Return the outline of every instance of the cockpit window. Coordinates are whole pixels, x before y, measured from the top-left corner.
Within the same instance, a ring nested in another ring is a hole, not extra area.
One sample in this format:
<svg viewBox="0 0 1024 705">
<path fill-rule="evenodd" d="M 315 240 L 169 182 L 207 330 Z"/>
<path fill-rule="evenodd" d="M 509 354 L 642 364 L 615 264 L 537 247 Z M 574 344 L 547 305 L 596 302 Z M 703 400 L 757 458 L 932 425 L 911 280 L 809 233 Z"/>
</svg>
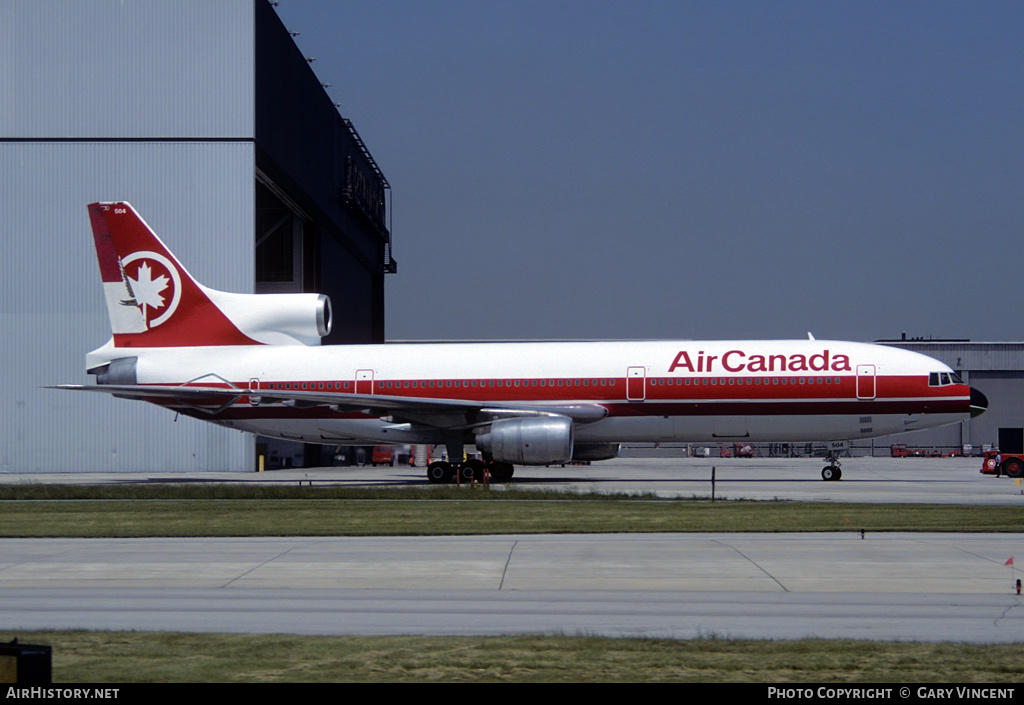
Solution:
<svg viewBox="0 0 1024 705">
<path fill-rule="evenodd" d="M 956 373 L 948 372 L 932 372 L 929 376 L 929 386 L 944 386 L 956 384 L 963 384 L 962 380 Z"/>
</svg>

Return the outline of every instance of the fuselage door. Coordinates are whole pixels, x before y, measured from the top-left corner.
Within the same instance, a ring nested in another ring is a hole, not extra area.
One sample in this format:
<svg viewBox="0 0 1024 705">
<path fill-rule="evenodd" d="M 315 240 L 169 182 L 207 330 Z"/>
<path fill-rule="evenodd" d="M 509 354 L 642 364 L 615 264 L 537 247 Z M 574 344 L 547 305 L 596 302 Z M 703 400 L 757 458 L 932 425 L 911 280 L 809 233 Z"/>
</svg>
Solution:
<svg viewBox="0 0 1024 705">
<path fill-rule="evenodd" d="M 857 365 L 857 399 L 874 399 L 876 395 L 876 370 L 874 365 Z"/>
<path fill-rule="evenodd" d="M 373 394 L 373 388 L 374 370 L 357 370 L 355 384 L 355 393 L 358 394 L 369 395 Z"/>
<path fill-rule="evenodd" d="M 253 406 L 259 405 L 261 401 L 259 394 L 260 384 L 260 380 L 257 378 L 250 378 L 248 386 L 248 401 Z"/>
<path fill-rule="evenodd" d="M 645 367 L 628 367 L 627 372 L 626 399 L 630 401 L 643 401 L 645 398 Z"/>
</svg>

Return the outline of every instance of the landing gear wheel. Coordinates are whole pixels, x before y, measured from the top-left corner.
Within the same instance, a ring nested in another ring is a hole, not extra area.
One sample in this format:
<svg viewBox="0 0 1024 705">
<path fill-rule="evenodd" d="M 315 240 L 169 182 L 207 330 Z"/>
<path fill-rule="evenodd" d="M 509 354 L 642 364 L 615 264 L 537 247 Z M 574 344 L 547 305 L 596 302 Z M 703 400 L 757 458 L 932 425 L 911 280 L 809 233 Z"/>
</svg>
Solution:
<svg viewBox="0 0 1024 705">
<path fill-rule="evenodd" d="M 448 463 L 444 461 L 437 461 L 429 465 L 427 469 L 427 478 L 431 483 L 440 484 L 449 484 L 454 476 L 454 468 Z"/>
<path fill-rule="evenodd" d="M 490 470 L 492 482 L 507 482 L 511 480 L 514 473 L 514 467 L 512 464 L 500 462 L 492 462 Z"/>
<path fill-rule="evenodd" d="M 485 471 L 486 467 L 483 461 L 476 459 L 469 459 L 461 466 L 460 473 L 460 479 L 465 482 L 470 482 L 475 479 L 479 484 L 485 482 Z"/>
<path fill-rule="evenodd" d="M 837 481 L 841 479 L 842 473 L 840 467 L 833 465 L 829 465 L 822 469 L 822 479 L 826 481 Z"/>
<path fill-rule="evenodd" d="M 826 481 L 836 481 L 840 480 L 842 475 L 838 453 L 833 450 L 829 450 L 825 456 L 825 460 L 829 463 L 822 471 L 822 479 Z"/>
</svg>

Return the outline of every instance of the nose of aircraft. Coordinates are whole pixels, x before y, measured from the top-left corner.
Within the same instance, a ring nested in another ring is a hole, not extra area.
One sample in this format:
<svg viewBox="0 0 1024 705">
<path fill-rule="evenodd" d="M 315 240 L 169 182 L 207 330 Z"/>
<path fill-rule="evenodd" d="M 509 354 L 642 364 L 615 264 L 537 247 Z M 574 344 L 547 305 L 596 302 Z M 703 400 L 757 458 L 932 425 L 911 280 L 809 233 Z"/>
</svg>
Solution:
<svg viewBox="0 0 1024 705">
<path fill-rule="evenodd" d="M 980 415 L 986 411 L 988 407 L 988 400 L 986 396 L 976 388 L 971 387 L 970 401 L 971 413 L 972 418 Z"/>
</svg>

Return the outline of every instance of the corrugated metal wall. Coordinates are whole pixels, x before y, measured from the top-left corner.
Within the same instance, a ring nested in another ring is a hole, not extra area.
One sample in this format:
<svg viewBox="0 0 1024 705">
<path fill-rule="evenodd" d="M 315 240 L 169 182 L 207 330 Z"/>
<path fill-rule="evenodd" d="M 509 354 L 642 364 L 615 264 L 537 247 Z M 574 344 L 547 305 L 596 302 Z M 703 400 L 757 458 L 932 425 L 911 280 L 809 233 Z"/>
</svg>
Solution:
<svg viewBox="0 0 1024 705">
<path fill-rule="evenodd" d="M 0 348 L 0 375 L 4 410 L 0 417 L 0 471 L 251 470 L 251 438 L 172 414 L 149 405 L 88 394 L 42 389 L 44 385 L 93 381 L 85 374 L 85 353 L 104 344 L 110 335 L 86 208 L 91 200 L 129 200 L 196 277 L 211 287 L 233 291 L 252 291 L 253 151 L 252 144 L 19 143 L 0 145 L 0 171 L 9 187 L 0 192 L 0 205 L 5 215 L 3 275 L 0 279 L 0 329 L 5 333 Z"/>
<path fill-rule="evenodd" d="M 254 129 L 254 0 L 204 0 L 195 2 L 98 0 L 3 0 L 0 11 L 0 137 L 130 138 L 252 137 Z"/>
<path fill-rule="evenodd" d="M 0 291 L 0 384 L 4 390 L 0 420 L 0 472 L 251 470 L 252 438 L 186 418 L 140 403 L 42 388 L 48 384 L 86 382 L 84 355 L 109 339 L 109 331 L 86 209 L 91 200 L 130 200 L 201 282 L 220 290 L 253 291 L 254 179 L 253 0 L 205 0 L 201 2 L 121 2 L 117 0 L 4 0 L 0 5 L 0 172 L 4 254 Z"/>
</svg>

